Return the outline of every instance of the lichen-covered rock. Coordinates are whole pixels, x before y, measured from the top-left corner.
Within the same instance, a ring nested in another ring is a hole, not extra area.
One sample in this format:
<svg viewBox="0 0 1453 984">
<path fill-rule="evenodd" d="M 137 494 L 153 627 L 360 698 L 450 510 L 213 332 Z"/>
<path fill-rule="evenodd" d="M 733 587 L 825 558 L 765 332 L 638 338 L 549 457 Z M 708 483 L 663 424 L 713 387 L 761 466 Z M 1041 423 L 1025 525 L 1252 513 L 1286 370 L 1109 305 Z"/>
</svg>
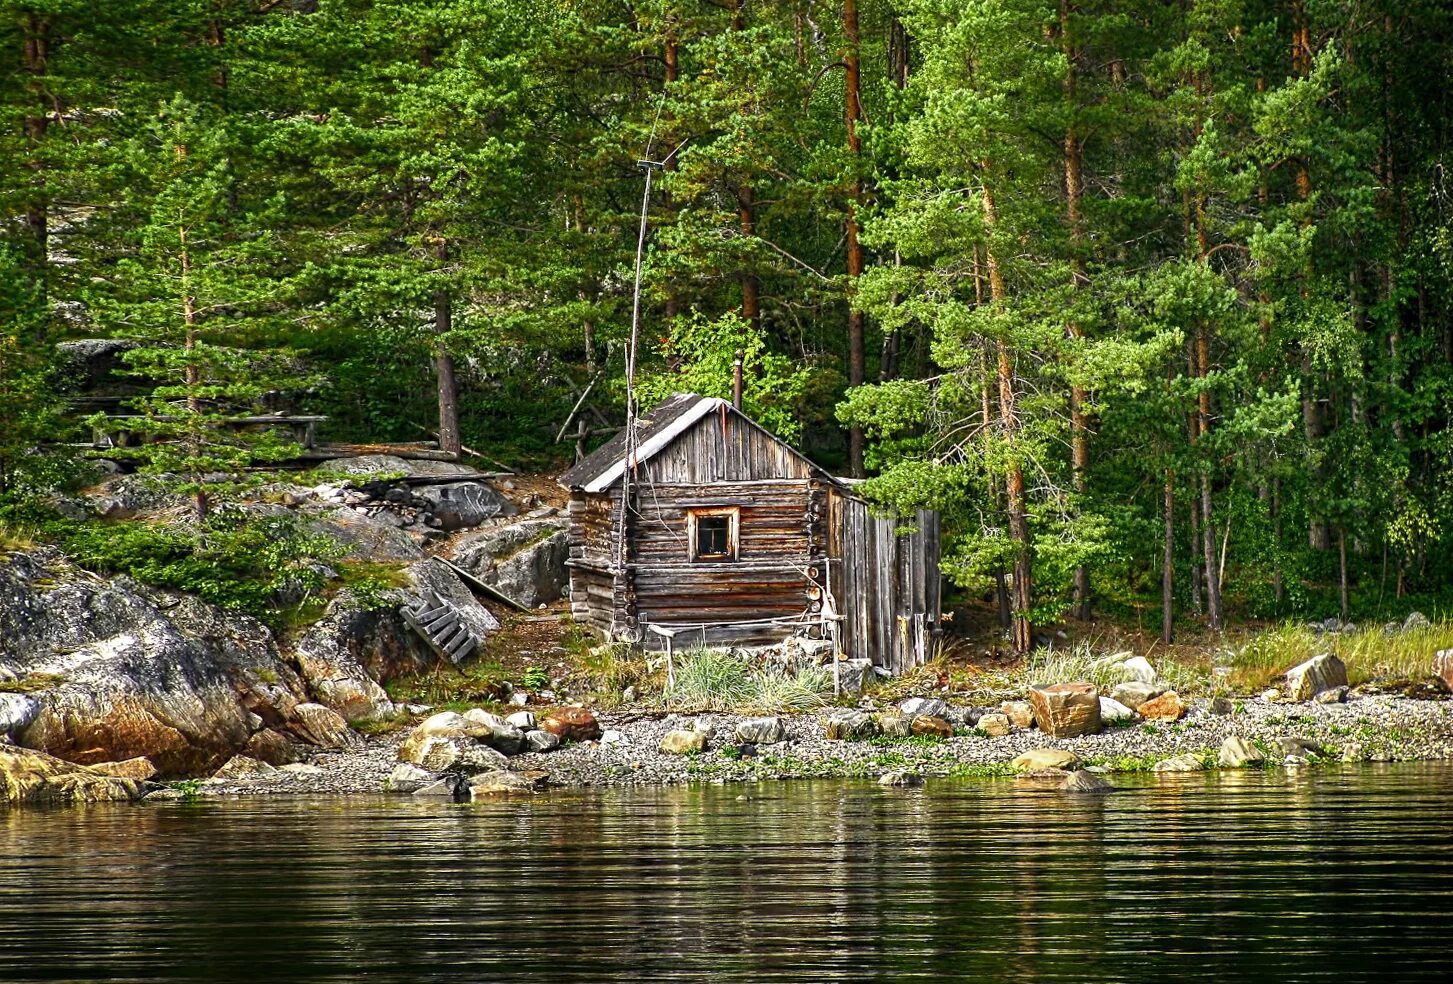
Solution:
<svg viewBox="0 0 1453 984">
<path fill-rule="evenodd" d="M 336 711 L 317 703 L 307 702 L 298 705 L 288 726 L 290 731 L 305 743 L 325 748 L 338 749 L 352 748 L 359 743 L 359 737 Z"/>
<path fill-rule="evenodd" d="M 532 608 L 558 600 L 568 582 L 566 563 L 569 551 L 567 533 L 568 521 L 564 516 L 524 520 L 463 535 L 453 543 L 451 560 L 519 604 Z"/>
<path fill-rule="evenodd" d="M 1063 792 L 1100 794 L 1114 791 L 1114 785 L 1102 777 L 1086 770 L 1080 769 L 1072 772 L 1062 781 L 1058 788 Z"/>
<path fill-rule="evenodd" d="M 543 753 L 551 751 L 559 747 L 561 740 L 558 736 L 546 731 L 535 729 L 524 732 L 525 751 L 536 753 Z M 606 739 L 613 734 L 619 735 L 619 732 L 606 732 L 602 737 L 601 741 L 602 745 L 608 744 Z"/>
<path fill-rule="evenodd" d="M 1205 770 L 1205 763 L 1201 756 L 1189 753 L 1183 753 L 1158 762 L 1153 767 L 1153 771 L 1158 773 L 1171 772 L 1196 772 Z"/>
<path fill-rule="evenodd" d="M 1072 771 L 1080 767 L 1080 757 L 1073 752 L 1063 749 L 1039 748 L 1029 750 L 1015 757 L 1010 763 L 1014 768 L 1024 770 L 1056 769 Z"/>
<path fill-rule="evenodd" d="M 515 795 L 533 793 L 537 784 L 523 774 L 501 770 L 482 773 L 469 779 L 467 785 L 470 798 L 480 798 L 504 795 Z"/>
<path fill-rule="evenodd" d="M 874 715 L 874 719 L 883 735 L 887 737 L 909 737 L 912 733 L 912 718 L 898 713 L 885 712 Z"/>
<path fill-rule="evenodd" d="M 878 724 L 871 716 L 862 712 L 850 711 L 832 715 L 824 721 L 826 738 L 836 740 L 849 740 L 876 737 L 879 733 Z"/>
<path fill-rule="evenodd" d="M 580 742 L 598 739 L 602 732 L 596 717 L 588 710 L 582 707 L 562 707 L 552 711 L 540 725 L 541 729 L 556 735 L 563 741 L 573 741 Z"/>
<path fill-rule="evenodd" d="M 508 768 L 508 759 L 504 754 L 494 749 L 476 742 L 471 738 L 421 734 L 415 731 L 401 744 L 397 754 L 399 761 L 410 763 L 434 773 L 451 771 L 471 773 Z"/>
<path fill-rule="evenodd" d="M 384 781 L 384 791 L 407 794 L 413 793 L 436 780 L 437 775 L 409 762 L 399 762 Z"/>
<path fill-rule="evenodd" d="M 1324 653 L 1294 667 L 1286 673 L 1285 677 L 1290 697 L 1294 701 L 1310 701 L 1319 693 L 1339 687 L 1347 687 L 1349 683 L 1345 664 L 1333 653 Z"/>
<path fill-rule="evenodd" d="M 758 745 L 778 743 L 786 737 L 786 730 L 782 718 L 774 717 L 749 718 L 738 721 L 735 727 L 735 734 L 739 741 Z"/>
<path fill-rule="evenodd" d="M 215 772 L 213 778 L 219 780 L 247 780 L 267 777 L 276 773 L 276 768 L 269 764 L 243 755 L 233 757 Z"/>
<path fill-rule="evenodd" d="M 477 526 L 484 521 L 498 517 L 511 515 L 516 511 L 509 500 L 482 481 L 461 481 L 419 487 L 413 490 L 414 499 L 423 503 L 425 508 L 438 522 L 438 528 L 448 532 Z"/>
<path fill-rule="evenodd" d="M 1231 735 L 1224 740 L 1218 752 L 1218 765 L 1223 768 L 1239 768 L 1262 764 L 1265 759 L 1263 753 L 1247 740 L 1237 735 Z"/>
<path fill-rule="evenodd" d="M 54 549 L 13 554 L 0 561 L 0 666 L 8 675 L 33 682 L 25 707 L 26 722 L 12 731 L 17 742 L 82 764 L 147 757 L 164 776 L 206 774 L 237 752 L 255 729 L 253 713 L 267 722 L 283 717 L 308 696 L 302 680 L 280 656 L 270 630 L 255 618 L 224 612 L 191 597 L 148 589 L 122 576 L 105 581 L 73 569 Z"/>
<path fill-rule="evenodd" d="M 673 730 L 666 733 L 660 741 L 659 747 L 662 752 L 668 754 L 681 755 L 697 753 L 705 749 L 707 742 L 707 735 L 703 732 L 692 730 Z"/>
<path fill-rule="evenodd" d="M 1159 696 L 1142 703 L 1137 710 L 1141 717 L 1148 721 L 1157 721 L 1172 722 L 1180 719 L 1185 713 L 1185 705 L 1175 691 L 1168 691 Z"/>
<path fill-rule="evenodd" d="M 898 787 L 915 787 L 923 785 L 924 781 L 922 776 L 912 772 L 901 770 L 896 770 L 885 773 L 879 777 L 878 783 L 883 786 Z"/>
<path fill-rule="evenodd" d="M 979 718 L 976 727 L 990 737 L 1004 737 L 1011 733 L 1013 727 L 1008 717 L 1002 713 L 995 712 L 983 714 Z"/>
<path fill-rule="evenodd" d="M 1092 684 L 1084 682 L 1056 684 L 1030 689 L 1029 700 L 1034 710 L 1035 720 L 1042 732 L 1058 739 L 1098 733 L 1101 723 L 1098 691 Z"/>
<path fill-rule="evenodd" d="M 86 767 L 103 775 L 140 781 L 150 780 L 157 775 L 157 769 L 148 759 L 139 757 L 122 761 L 98 763 Z"/>
<path fill-rule="evenodd" d="M 139 799 L 145 788 L 140 780 L 106 775 L 38 751 L 0 744 L 0 803 L 46 804 L 86 802 L 127 801 Z"/>
</svg>

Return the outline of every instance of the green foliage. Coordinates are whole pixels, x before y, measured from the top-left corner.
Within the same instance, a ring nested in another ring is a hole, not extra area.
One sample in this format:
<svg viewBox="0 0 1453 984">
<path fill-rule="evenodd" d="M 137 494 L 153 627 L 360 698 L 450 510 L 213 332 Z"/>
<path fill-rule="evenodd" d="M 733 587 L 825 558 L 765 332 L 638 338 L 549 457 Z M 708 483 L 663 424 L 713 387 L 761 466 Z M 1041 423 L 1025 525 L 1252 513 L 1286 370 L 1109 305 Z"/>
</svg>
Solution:
<svg viewBox="0 0 1453 984">
<path fill-rule="evenodd" d="M 293 515 L 253 516 L 231 509 L 215 512 L 199 530 L 191 527 L 157 525 L 142 521 L 96 522 L 52 521 L 46 531 L 76 564 L 103 573 L 125 574 L 152 586 L 195 594 L 212 604 L 266 618 L 276 616 L 280 608 L 320 594 L 329 580 L 326 564 L 342 555 L 344 548 L 331 538 L 308 530 Z"/>
<path fill-rule="evenodd" d="M 772 667 L 754 667 L 742 656 L 728 650 L 696 649 L 679 655 L 676 659 L 674 687 L 669 688 L 665 694 L 668 705 L 681 710 L 756 711 L 804 710 L 825 705 L 827 696 L 832 693 L 833 681 L 830 670 L 820 667 L 803 668 L 793 675 Z"/>
</svg>

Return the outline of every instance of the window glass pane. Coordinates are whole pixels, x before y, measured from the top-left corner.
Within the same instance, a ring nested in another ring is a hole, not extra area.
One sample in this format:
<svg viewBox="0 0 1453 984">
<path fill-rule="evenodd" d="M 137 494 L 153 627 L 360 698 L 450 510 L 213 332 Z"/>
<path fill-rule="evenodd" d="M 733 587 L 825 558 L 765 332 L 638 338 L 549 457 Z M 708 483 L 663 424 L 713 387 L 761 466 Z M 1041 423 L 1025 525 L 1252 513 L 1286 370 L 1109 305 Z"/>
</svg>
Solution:
<svg viewBox="0 0 1453 984">
<path fill-rule="evenodd" d="M 711 556 L 727 556 L 729 552 L 729 539 L 730 517 L 724 516 L 702 516 L 697 519 L 696 529 L 697 533 L 696 552 L 698 557 Z"/>
</svg>

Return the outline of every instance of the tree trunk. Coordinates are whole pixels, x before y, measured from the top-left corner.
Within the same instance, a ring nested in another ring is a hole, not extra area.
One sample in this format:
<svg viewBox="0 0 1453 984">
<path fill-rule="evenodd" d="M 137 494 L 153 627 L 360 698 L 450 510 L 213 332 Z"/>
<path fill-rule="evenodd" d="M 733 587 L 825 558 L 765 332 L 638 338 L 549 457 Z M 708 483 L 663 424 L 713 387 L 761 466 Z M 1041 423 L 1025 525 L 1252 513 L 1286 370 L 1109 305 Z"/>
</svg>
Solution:
<svg viewBox="0 0 1453 984">
<path fill-rule="evenodd" d="M 1344 623 L 1350 618 L 1347 555 L 1347 546 L 1345 530 L 1339 526 L 1337 532 L 1339 559 L 1339 588 L 1340 618 Z"/>
<path fill-rule="evenodd" d="M 190 454 L 194 461 L 202 456 L 204 439 L 199 418 L 203 408 L 201 400 L 201 372 L 196 356 L 198 344 L 198 324 L 196 299 L 191 288 L 191 273 L 192 267 L 185 227 L 179 229 L 182 302 L 182 310 L 185 328 L 184 349 L 187 358 L 185 372 L 186 403 L 190 418 L 187 442 Z M 193 492 L 193 513 L 199 529 L 210 513 L 210 499 L 203 480 L 203 474 L 195 474 L 196 486 Z"/>
<path fill-rule="evenodd" d="M 447 335 L 452 329 L 452 297 L 448 288 L 440 288 L 434 294 L 435 367 L 436 371 L 439 421 L 438 436 L 440 450 L 455 455 L 461 452 L 457 383 L 454 361 L 448 349 Z M 440 262 L 441 272 L 449 257 L 447 240 L 440 236 L 436 248 L 436 257 Z"/>
<path fill-rule="evenodd" d="M 28 197 L 21 223 L 25 231 L 22 248 L 35 282 L 40 286 L 42 301 L 46 299 L 49 249 L 49 212 L 42 149 L 49 127 L 50 117 L 45 107 L 46 94 L 43 76 L 47 73 L 50 43 L 50 25 L 39 13 L 31 11 L 23 14 L 23 61 L 26 74 L 33 78 L 29 94 L 31 104 L 22 121 L 28 157 L 27 166 L 32 173 L 32 192 Z"/>
<path fill-rule="evenodd" d="M 1173 597 L 1174 569 L 1174 471 L 1166 468 L 1164 487 L 1164 546 L 1162 580 L 1162 640 L 1168 644 L 1173 641 L 1174 602 Z"/>
<path fill-rule="evenodd" d="M 846 264 L 848 280 L 849 306 L 848 321 L 849 387 L 863 386 L 866 378 L 865 357 L 865 314 L 852 302 L 864 267 L 864 256 L 860 238 L 858 212 L 863 196 L 863 183 L 859 172 L 861 148 L 858 124 L 862 116 L 860 98 L 859 24 L 856 0 L 843 0 L 843 23 L 846 46 L 845 57 L 845 122 L 850 165 L 853 171 L 848 195 L 846 227 Z M 852 477 L 864 478 L 865 433 L 860 425 L 849 429 L 849 467 Z"/>
<path fill-rule="evenodd" d="M 1220 632 L 1223 628 L 1222 597 L 1212 507 L 1211 479 L 1208 465 L 1202 469 L 1200 481 L 1201 523 L 1208 625 L 1213 631 Z M 1209 329 L 1203 324 L 1197 333 L 1196 349 L 1198 378 L 1204 383 L 1209 374 Z M 1198 400 L 1199 435 L 1203 437 L 1210 431 L 1210 394 L 1203 384 Z"/>
<path fill-rule="evenodd" d="M 1000 426 L 1009 450 L 1009 464 L 1006 479 L 1006 493 L 1009 529 L 1015 551 L 1011 583 L 1013 615 L 1012 635 L 1014 652 L 1026 655 L 1032 648 L 1032 629 L 1030 618 L 1032 599 L 1031 568 L 1031 542 L 1027 518 L 1025 484 L 1022 466 L 1017 457 L 1018 424 L 1016 405 L 1016 376 L 1009 347 L 1000 339 L 996 345 Z M 986 232 L 990 238 L 986 254 L 991 302 L 1000 303 L 1006 301 L 1007 293 L 992 241 L 997 215 L 992 190 L 986 182 L 983 191 L 983 204 Z"/>
<path fill-rule="evenodd" d="M 1083 189 L 1081 141 L 1073 121 L 1067 128 L 1063 142 L 1064 177 L 1066 196 L 1066 216 L 1069 236 L 1071 288 L 1077 292 L 1088 280 L 1083 254 L 1082 203 Z M 1089 461 L 1089 426 L 1084 408 L 1089 396 L 1083 387 L 1073 384 L 1070 388 L 1071 448 L 1072 482 L 1077 496 L 1084 496 Z M 1067 66 L 1064 86 L 1067 108 L 1073 115 L 1076 96 L 1076 76 L 1078 52 L 1069 31 L 1069 1 L 1060 0 L 1060 35 Z M 1077 619 L 1090 619 L 1090 580 L 1088 568 L 1081 564 L 1074 572 L 1072 612 Z M 1080 339 L 1083 333 L 1079 323 L 1073 317 L 1066 322 L 1066 335 L 1072 340 Z"/>
</svg>

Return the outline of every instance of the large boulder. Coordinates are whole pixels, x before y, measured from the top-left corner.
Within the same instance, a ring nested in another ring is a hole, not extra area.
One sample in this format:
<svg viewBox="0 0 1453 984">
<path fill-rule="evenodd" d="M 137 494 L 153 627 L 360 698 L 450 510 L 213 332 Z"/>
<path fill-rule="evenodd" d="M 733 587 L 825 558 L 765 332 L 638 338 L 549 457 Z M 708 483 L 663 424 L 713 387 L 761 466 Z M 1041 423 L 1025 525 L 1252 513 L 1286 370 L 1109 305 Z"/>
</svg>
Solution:
<svg viewBox="0 0 1453 984">
<path fill-rule="evenodd" d="M 515 510 L 509 500 L 482 481 L 462 481 L 424 486 L 413 489 L 414 501 L 423 503 L 425 508 L 438 523 L 438 528 L 447 532 L 474 527 L 487 520 L 513 514 Z"/>
<path fill-rule="evenodd" d="M 140 780 L 109 775 L 65 761 L 42 752 L 0 744 L 0 803 L 44 804 L 135 800 L 141 796 L 145 787 Z"/>
<path fill-rule="evenodd" d="M 1241 736 L 1232 734 L 1224 740 L 1218 752 L 1218 764 L 1224 768 L 1241 768 L 1264 763 L 1265 757 L 1259 749 Z"/>
<path fill-rule="evenodd" d="M 70 567 L 55 551 L 14 554 L 0 561 L 0 669 L 28 684 L 23 716 L 29 719 L 12 730 L 16 743 L 83 764 L 147 757 L 166 776 L 206 774 L 236 753 L 255 729 L 253 716 L 282 720 L 308 694 L 300 678 L 280 656 L 270 631 L 258 620 L 222 611 L 191 597 L 146 588 L 125 577 L 103 580 Z"/>
<path fill-rule="evenodd" d="M 1111 698 L 1121 704 L 1133 710 L 1139 709 L 1140 705 L 1166 692 L 1166 688 L 1154 684 L 1141 681 L 1130 681 L 1116 685 L 1111 692 Z"/>
<path fill-rule="evenodd" d="M 911 718 L 921 715 L 941 717 L 945 715 L 947 708 L 946 702 L 936 698 L 913 697 L 903 701 L 897 706 L 900 713 Z"/>
<path fill-rule="evenodd" d="M 322 619 L 308 628 L 291 650 L 304 679 L 317 700 L 351 721 L 381 720 L 393 716 L 397 709 L 367 664 L 386 670 L 389 678 L 411 669 L 422 668 L 437 660 L 433 650 L 398 617 L 396 608 L 365 609 L 346 591 L 331 601 Z"/>
<path fill-rule="evenodd" d="M 508 759 L 503 753 L 468 738 L 412 733 L 401 745 L 398 751 L 398 761 L 415 765 L 430 772 L 458 772 L 470 774 L 508 768 Z"/>
<path fill-rule="evenodd" d="M 676 755 L 683 755 L 701 752 L 707 747 L 707 736 L 703 731 L 673 730 L 667 732 L 660 741 L 659 748 L 664 753 Z"/>
<path fill-rule="evenodd" d="M 736 722 L 735 735 L 740 742 L 760 745 L 781 742 L 786 736 L 785 726 L 781 717 L 747 718 Z"/>
<path fill-rule="evenodd" d="M 516 602 L 532 608 L 558 600 L 569 580 L 565 563 L 568 558 L 568 520 L 563 517 L 542 517 L 494 527 L 463 535 L 453 543 L 451 558 L 455 563 Z"/>
<path fill-rule="evenodd" d="M 452 606 L 459 616 L 462 623 L 481 641 L 500 628 L 500 621 L 483 606 L 473 592 L 445 562 L 435 558 L 430 558 L 405 568 L 404 572 L 412 584 L 411 596 L 418 598 L 436 597 Z"/>
<path fill-rule="evenodd" d="M 1029 700 L 1034 710 L 1035 719 L 1041 731 L 1058 739 L 1097 733 L 1102 725 L 1098 690 L 1086 681 L 1051 685 L 1030 689 Z"/>
<path fill-rule="evenodd" d="M 345 719 L 332 709 L 318 703 L 306 702 L 298 705 L 288 726 L 290 731 L 305 743 L 329 749 L 346 749 L 354 747 L 361 742 L 356 732 L 352 731 Z"/>
<path fill-rule="evenodd" d="M 1078 755 L 1068 750 L 1047 748 L 1037 748 L 1021 753 L 1010 762 L 1015 769 L 1028 770 L 1056 769 L 1071 771 L 1078 769 L 1081 761 Z"/>
<path fill-rule="evenodd" d="M 1286 681 L 1291 700 L 1308 702 L 1321 692 L 1341 687 L 1347 687 L 1349 683 L 1345 664 L 1334 654 L 1326 653 L 1317 656 L 1286 671 Z"/>
<path fill-rule="evenodd" d="M 866 713 L 858 711 L 847 711 L 833 714 L 824 721 L 826 738 L 836 740 L 853 740 L 876 737 L 880 732 L 879 725 L 873 717 Z"/>
</svg>

